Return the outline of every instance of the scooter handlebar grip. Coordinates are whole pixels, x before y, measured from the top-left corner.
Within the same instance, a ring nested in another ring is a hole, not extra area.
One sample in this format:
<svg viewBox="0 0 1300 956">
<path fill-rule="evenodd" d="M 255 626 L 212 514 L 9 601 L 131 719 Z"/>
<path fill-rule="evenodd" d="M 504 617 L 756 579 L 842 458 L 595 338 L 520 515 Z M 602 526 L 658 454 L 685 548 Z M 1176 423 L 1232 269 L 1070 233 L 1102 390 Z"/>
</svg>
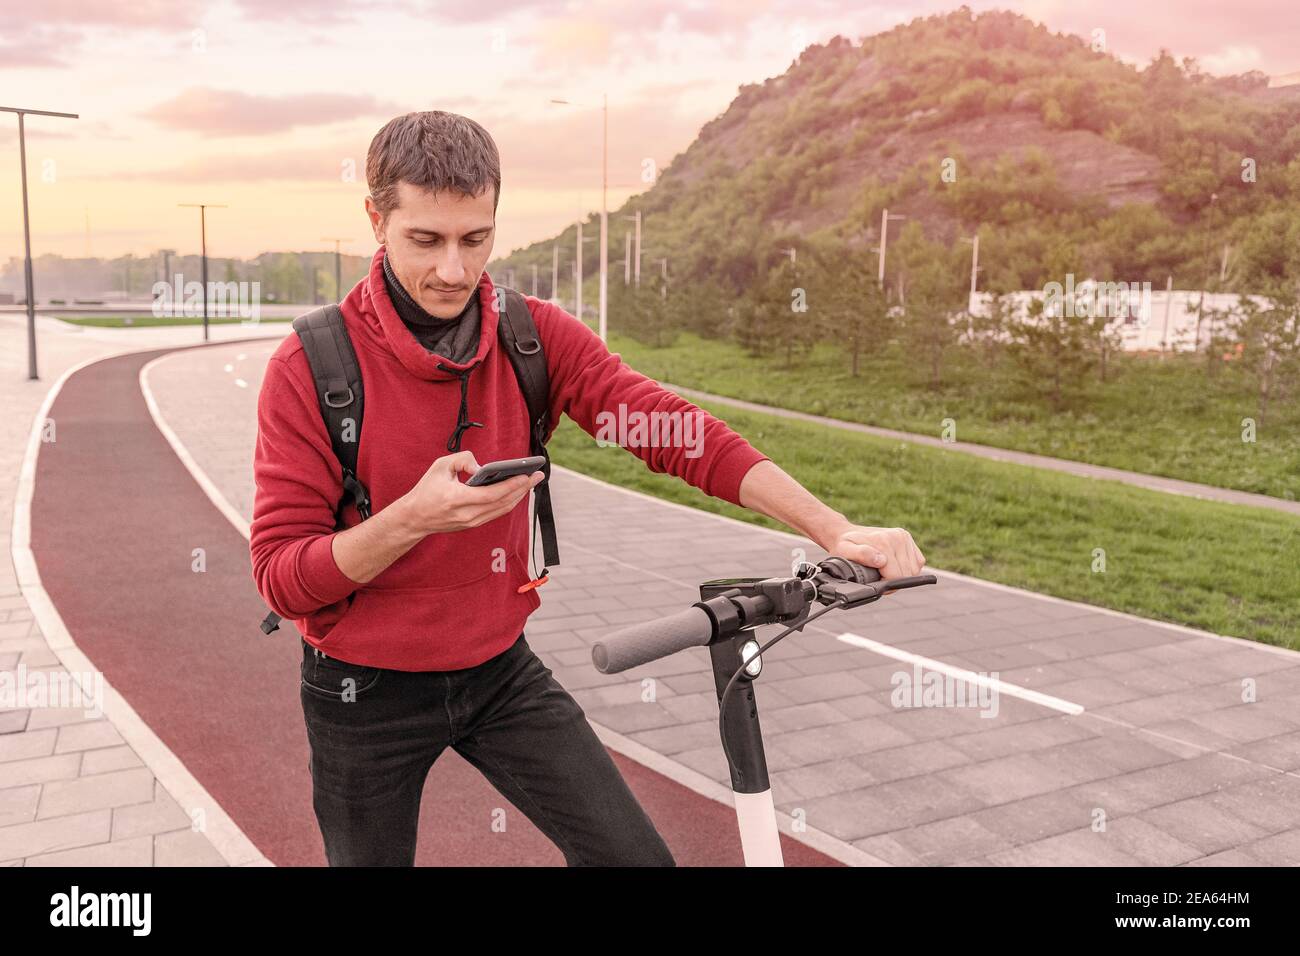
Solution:
<svg viewBox="0 0 1300 956">
<path fill-rule="evenodd" d="M 597 670 L 606 674 L 620 672 L 667 656 L 690 647 L 707 645 L 713 638 L 713 620 L 701 607 L 693 606 L 674 615 L 625 628 L 595 643 L 592 649 L 592 659 Z"/>
</svg>

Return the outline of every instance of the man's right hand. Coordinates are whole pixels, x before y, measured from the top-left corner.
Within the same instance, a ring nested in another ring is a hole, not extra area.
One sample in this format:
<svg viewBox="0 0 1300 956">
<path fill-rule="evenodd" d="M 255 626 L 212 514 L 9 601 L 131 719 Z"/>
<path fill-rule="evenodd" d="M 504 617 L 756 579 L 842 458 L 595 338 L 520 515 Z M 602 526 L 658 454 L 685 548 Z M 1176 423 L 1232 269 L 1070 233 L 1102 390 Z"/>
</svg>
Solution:
<svg viewBox="0 0 1300 956">
<path fill-rule="evenodd" d="M 463 451 L 436 459 L 414 487 L 400 501 L 406 520 L 414 530 L 423 535 L 462 530 L 478 526 L 510 512 L 544 476 L 540 471 L 527 475 L 515 476 L 494 484 L 474 487 L 464 484 L 459 477 L 462 473 L 472 476 L 480 467 L 472 452 Z"/>
</svg>

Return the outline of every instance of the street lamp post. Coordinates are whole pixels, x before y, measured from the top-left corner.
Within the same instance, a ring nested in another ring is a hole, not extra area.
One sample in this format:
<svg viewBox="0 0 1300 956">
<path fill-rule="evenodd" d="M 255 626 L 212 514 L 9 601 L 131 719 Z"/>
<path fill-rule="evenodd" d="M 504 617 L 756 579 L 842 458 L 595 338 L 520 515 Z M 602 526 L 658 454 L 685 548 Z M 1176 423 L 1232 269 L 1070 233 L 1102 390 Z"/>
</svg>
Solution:
<svg viewBox="0 0 1300 956">
<path fill-rule="evenodd" d="M 341 243 L 353 241 L 349 239 L 334 237 L 321 237 L 321 241 L 331 241 L 335 243 L 335 267 L 336 289 L 336 300 L 340 302 L 343 298 L 341 284 Z"/>
<path fill-rule="evenodd" d="M 878 276 L 878 282 L 883 288 L 885 269 L 885 259 L 887 240 L 887 230 L 889 221 L 907 218 L 903 215 L 889 215 L 887 208 L 882 210 L 879 251 Z"/>
<path fill-rule="evenodd" d="M 178 204 L 179 207 L 200 208 L 201 218 L 201 274 L 203 305 L 203 341 L 209 341 L 208 280 L 208 261 L 206 253 L 206 224 L 205 220 L 206 208 L 227 208 L 223 205 L 211 204 Z"/>
<path fill-rule="evenodd" d="M 978 264 L 979 256 L 979 235 L 978 232 L 973 236 L 968 238 L 964 237 L 961 241 L 972 244 L 972 260 L 970 276 L 970 289 L 968 301 L 968 312 L 974 307 L 974 303 L 977 290 L 977 277 L 979 268 Z"/>
<path fill-rule="evenodd" d="M 553 243 L 553 253 L 552 278 L 550 300 L 554 303 L 558 304 L 559 300 L 558 293 L 558 276 L 559 254 L 559 243 Z"/>
<path fill-rule="evenodd" d="M 25 114 L 66 118 L 79 118 L 78 114 L 55 112 L 22 108 L 0 107 L 0 112 L 16 113 L 18 117 L 21 179 L 22 187 L 24 246 L 25 250 L 24 271 L 28 336 L 29 380 L 38 380 L 35 333 L 34 282 L 30 237 L 29 214 L 25 150 Z"/>
<path fill-rule="evenodd" d="M 580 219 L 577 224 L 576 243 L 575 284 L 575 316 L 582 321 L 583 263 L 583 246 L 586 241 L 592 241 L 591 237 L 583 238 L 583 223 Z M 603 325 L 603 314 L 601 320 Z"/>
</svg>

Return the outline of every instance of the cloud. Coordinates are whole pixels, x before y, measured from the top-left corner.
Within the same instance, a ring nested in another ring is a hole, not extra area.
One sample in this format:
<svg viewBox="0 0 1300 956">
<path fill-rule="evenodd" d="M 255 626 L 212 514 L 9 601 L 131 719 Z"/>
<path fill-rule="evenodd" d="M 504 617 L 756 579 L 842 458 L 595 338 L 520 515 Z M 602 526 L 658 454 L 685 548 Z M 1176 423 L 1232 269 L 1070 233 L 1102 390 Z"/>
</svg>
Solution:
<svg viewBox="0 0 1300 956">
<path fill-rule="evenodd" d="M 70 55 L 74 53 L 81 42 L 81 35 L 70 30 L 55 28 L 31 28 L 23 27 L 11 28 L 0 20 L 0 70 L 64 67 L 70 64 Z"/>
<path fill-rule="evenodd" d="M 146 118 L 171 129 L 193 131 L 209 136 L 256 136 L 283 132 L 298 127 L 328 124 L 379 114 L 389 116 L 405 112 L 401 107 L 363 94 L 311 93 L 304 94 L 265 95 L 195 86 L 140 114 Z"/>
<path fill-rule="evenodd" d="M 1230 45 L 1216 52 L 1202 56 L 1199 60 L 1200 66 L 1210 73 L 1221 75 L 1231 75 L 1243 73 L 1259 68 L 1263 58 L 1259 49 L 1253 46 L 1244 46 Z"/>
<path fill-rule="evenodd" d="M 359 137 L 322 145 L 298 146 L 258 153 L 208 155 L 174 166 L 154 169 L 114 170 L 90 174 L 85 178 L 108 181 L 144 181 L 159 185 L 177 183 L 187 184 L 292 182 L 327 185 L 343 183 L 344 164 L 348 162 L 355 171 L 356 180 L 364 189 L 364 167 L 368 138 Z"/>
</svg>

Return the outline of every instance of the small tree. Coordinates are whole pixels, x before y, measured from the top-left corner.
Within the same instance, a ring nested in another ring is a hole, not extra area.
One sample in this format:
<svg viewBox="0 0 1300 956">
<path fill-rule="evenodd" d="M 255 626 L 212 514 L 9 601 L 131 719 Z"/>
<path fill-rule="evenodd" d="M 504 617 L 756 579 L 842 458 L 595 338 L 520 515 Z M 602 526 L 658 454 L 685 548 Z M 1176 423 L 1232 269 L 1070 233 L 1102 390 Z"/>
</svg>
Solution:
<svg viewBox="0 0 1300 956">
<path fill-rule="evenodd" d="M 1012 321 L 1009 351 L 1026 376 L 1031 387 L 1045 393 L 1055 410 L 1065 407 L 1068 393 L 1080 382 L 1098 360 L 1092 345 L 1094 336 L 1093 321 L 1090 317 L 1078 315 L 1075 310 L 1056 307 L 1045 309 L 1043 300 L 1035 299 L 1029 303 L 1026 318 Z"/>
<path fill-rule="evenodd" d="M 1239 296 L 1240 326 L 1243 366 L 1254 377 L 1258 399 L 1258 420 L 1263 424 L 1274 400 L 1293 393 L 1300 378 L 1300 301 L 1294 281 L 1277 283 L 1263 304 L 1247 296 Z"/>
<path fill-rule="evenodd" d="M 860 371 L 860 360 L 864 351 L 876 351 L 888 340 L 894 329 L 885 294 L 869 264 L 840 244 L 818 250 L 809 271 L 808 285 L 812 308 L 816 310 L 818 320 L 815 326 L 823 336 L 849 352 L 851 375 L 857 377 Z"/>
</svg>

